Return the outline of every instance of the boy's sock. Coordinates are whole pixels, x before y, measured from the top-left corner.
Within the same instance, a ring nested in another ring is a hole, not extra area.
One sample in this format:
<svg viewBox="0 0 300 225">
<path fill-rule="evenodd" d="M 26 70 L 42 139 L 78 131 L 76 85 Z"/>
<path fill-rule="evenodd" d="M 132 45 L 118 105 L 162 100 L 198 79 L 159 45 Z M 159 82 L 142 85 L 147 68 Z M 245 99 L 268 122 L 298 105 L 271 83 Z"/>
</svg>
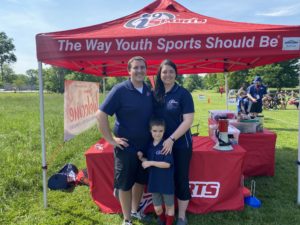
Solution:
<svg viewBox="0 0 300 225">
<path fill-rule="evenodd" d="M 166 225 L 172 225 L 174 220 L 174 216 L 172 216 L 166 215 Z"/>
<path fill-rule="evenodd" d="M 166 220 L 166 214 L 165 216 L 164 211 L 162 214 L 158 215 L 158 216 L 162 222 L 165 222 Z"/>
</svg>

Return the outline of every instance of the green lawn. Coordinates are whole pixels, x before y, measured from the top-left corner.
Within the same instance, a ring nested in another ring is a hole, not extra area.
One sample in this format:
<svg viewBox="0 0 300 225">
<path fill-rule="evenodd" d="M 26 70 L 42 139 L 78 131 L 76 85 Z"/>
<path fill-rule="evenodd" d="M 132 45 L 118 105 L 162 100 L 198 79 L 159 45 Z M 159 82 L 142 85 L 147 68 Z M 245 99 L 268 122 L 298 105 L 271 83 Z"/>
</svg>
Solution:
<svg viewBox="0 0 300 225">
<path fill-rule="evenodd" d="M 109 215 L 101 213 L 91 199 L 88 187 L 82 186 L 78 187 L 72 192 L 48 191 L 48 209 L 43 208 L 41 153 L 39 115 L 39 99 L 38 94 L 6 93 L 0 93 L 0 149 L 1 153 L 0 160 L 0 224 L 107 224 L 112 225 L 121 223 L 122 219 L 120 215 Z M 276 169 L 274 177 L 256 177 L 256 195 L 263 203 L 261 208 L 256 209 L 246 206 L 243 211 L 220 212 L 201 215 L 188 214 L 189 224 L 194 225 L 202 224 L 211 225 L 221 224 L 226 225 L 266 224 L 279 225 L 300 223 L 300 210 L 296 203 L 297 193 L 297 169 L 296 162 L 297 158 L 298 112 L 294 106 L 288 106 L 288 110 L 264 111 L 265 119 L 265 127 L 277 133 L 276 154 Z M 71 162 L 81 169 L 86 167 L 85 162 L 84 152 L 101 137 L 95 127 L 68 142 L 63 143 L 63 95 L 53 94 L 45 94 L 45 117 L 48 176 L 56 172 L 66 163 Z M 200 122 L 200 135 L 207 136 L 207 125 L 208 109 L 225 109 L 225 97 L 211 92 L 195 92 L 194 97 L 196 113 L 195 123 Z M 204 94 L 207 98 L 201 101 L 197 98 L 199 93 Z M 250 185 L 248 180 L 245 185 Z M 231 110 L 236 107 L 230 106 Z"/>
</svg>

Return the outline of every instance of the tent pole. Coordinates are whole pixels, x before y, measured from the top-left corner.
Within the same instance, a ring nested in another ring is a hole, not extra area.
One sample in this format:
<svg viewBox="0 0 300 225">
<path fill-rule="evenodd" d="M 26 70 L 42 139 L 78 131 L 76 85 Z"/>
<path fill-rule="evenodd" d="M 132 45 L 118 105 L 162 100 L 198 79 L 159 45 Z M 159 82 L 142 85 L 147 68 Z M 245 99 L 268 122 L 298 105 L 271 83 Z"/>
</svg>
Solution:
<svg viewBox="0 0 300 225">
<path fill-rule="evenodd" d="M 45 137 L 44 118 L 44 100 L 43 87 L 42 68 L 42 62 L 39 61 L 38 63 L 39 83 L 39 87 L 40 107 L 40 121 L 41 135 L 42 155 L 42 160 L 43 180 L 43 192 L 44 208 L 47 208 L 47 187 L 46 183 L 47 173 L 46 154 L 45 143 Z"/>
<path fill-rule="evenodd" d="M 106 85 L 105 78 L 107 77 L 103 77 L 102 79 L 103 85 L 102 84 L 103 88 L 103 95 L 105 98 L 106 89 Z"/>
<path fill-rule="evenodd" d="M 226 100 L 226 108 L 228 111 L 228 82 L 227 78 L 228 72 L 226 72 L 224 73 L 225 77 L 225 86 Z"/>
<path fill-rule="evenodd" d="M 297 196 L 297 204 L 300 205 L 300 111 L 298 106 L 298 110 L 298 139 L 298 158 L 297 162 L 298 172 L 298 182 L 297 191 L 298 189 Z M 299 88 L 299 98 L 300 96 L 300 61 L 298 61 L 298 68 L 299 68 L 298 72 Z"/>
</svg>

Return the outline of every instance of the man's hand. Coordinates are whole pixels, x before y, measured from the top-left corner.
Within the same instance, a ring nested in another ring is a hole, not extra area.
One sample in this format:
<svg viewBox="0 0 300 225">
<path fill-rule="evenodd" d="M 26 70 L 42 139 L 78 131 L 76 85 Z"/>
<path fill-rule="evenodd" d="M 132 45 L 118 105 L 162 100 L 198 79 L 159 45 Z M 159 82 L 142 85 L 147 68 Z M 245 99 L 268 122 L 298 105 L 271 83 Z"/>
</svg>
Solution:
<svg viewBox="0 0 300 225">
<path fill-rule="evenodd" d="M 128 140 L 129 139 L 123 138 L 113 137 L 113 140 L 109 143 L 112 144 L 114 146 L 119 148 L 123 150 L 125 148 L 129 146 L 128 142 L 127 144 Z"/>
</svg>

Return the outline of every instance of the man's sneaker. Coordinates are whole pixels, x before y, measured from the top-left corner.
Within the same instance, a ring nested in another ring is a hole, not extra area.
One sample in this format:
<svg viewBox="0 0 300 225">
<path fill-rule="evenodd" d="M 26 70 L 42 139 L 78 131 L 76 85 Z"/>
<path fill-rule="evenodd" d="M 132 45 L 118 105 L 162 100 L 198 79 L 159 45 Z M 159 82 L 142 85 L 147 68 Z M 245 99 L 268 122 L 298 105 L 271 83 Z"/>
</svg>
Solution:
<svg viewBox="0 0 300 225">
<path fill-rule="evenodd" d="M 132 221 L 126 220 L 124 221 L 123 221 L 122 225 L 132 225 Z"/>
<path fill-rule="evenodd" d="M 144 214 L 139 211 L 140 212 L 131 212 L 131 217 L 134 219 L 141 220 L 146 216 Z"/>
<path fill-rule="evenodd" d="M 187 225 L 188 223 L 187 219 L 185 218 L 186 219 L 178 218 L 176 224 L 177 225 Z"/>
<path fill-rule="evenodd" d="M 146 222 L 152 221 L 151 220 L 150 216 L 144 214 L 143 212 L 139 211 L 137 212 L 131 212 L 131 218 L 133 219 L 135 219 Z"/>
</svg>

